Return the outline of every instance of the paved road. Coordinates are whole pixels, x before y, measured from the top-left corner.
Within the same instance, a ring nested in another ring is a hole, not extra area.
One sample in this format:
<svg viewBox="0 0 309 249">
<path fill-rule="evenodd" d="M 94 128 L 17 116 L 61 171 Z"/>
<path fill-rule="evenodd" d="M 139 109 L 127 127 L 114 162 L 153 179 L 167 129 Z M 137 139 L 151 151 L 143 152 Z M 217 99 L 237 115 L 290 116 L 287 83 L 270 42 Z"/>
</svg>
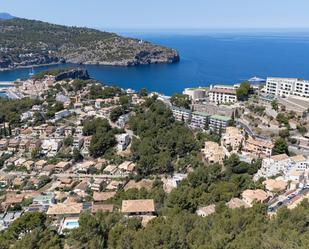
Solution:
<svg viewBox="0 0 309 249">
<path fill-rule="evenodd" d="M 103 174 L 97 175 L 87 174 L 69 173 L 60 173 L 58 174 L 53 174 L 50 176 L 62 177 L 83 178 L 92 178 L 90 177 L 97 178 L 111 179 L 120 178 L 125 178 L 129 176 L 128 174 L 119 174 L 113 175 Z M 10 171 L 12 172 L 4 173 L 1 172 L 0 175 L 10 175 L 25 176 L 23 177 L 30 176 L 34 176 L 37 174 L 35 173 L 30 173 L 14 171 Z"/>
<path fill-rule="evenodd" d="M 307 194 L 309 191 L 309 189 L 305 188 L 303 189 L 299 189 L 288 195 L 283 194 L 274 199 L 269 206 L 268 211 L 271 212 L 275 212 L 280 208 L 294 202 L 295 200 L 296 199 Z"/>
<path fill-rule="evenodd" d="M 111 179 L 121 178 L 125 178 L 129 176 L 128 174 L 123 174 L 109 175 L 105 174 L 97 175 L 85 174 L 67 173 L 61 173 L 59 174 L 54 174 L 51 176 L 64 177 L 81 178 L 89 178 L 93 177 L 94 178 Z"/>
<path fill-rule="evenodd" d="M 239 126 L 241 126 L 248 134 L 249 135 L 253 137 L 255 136 L 254 132 L 253 132 L 245 120 L 237 119 L 236 121 L 236 125 Z"/>
<path fill-rule="evenodd" d="M 245 120 L 241 119 L 237 119 L 236 121 L 236 125 L 239 126 L 241 126 L 248 134 L 250 136 L 254 138 L 258 138 L 262 139 L 267 140 L 268 138 L 258 134 L 254 133 L 247 122 Z"/>
</svg>

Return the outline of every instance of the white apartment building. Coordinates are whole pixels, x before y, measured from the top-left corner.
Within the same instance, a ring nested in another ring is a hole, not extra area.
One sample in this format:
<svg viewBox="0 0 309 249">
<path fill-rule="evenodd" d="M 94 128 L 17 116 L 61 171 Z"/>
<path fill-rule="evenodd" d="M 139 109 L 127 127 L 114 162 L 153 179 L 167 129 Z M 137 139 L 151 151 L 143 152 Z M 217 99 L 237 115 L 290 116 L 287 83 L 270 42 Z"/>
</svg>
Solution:
<svg viewBox="0 0 309 249">
<path fill-rule="evenodd" d="M 116 135 L 117 145 L 117 150 L 120 151 L 124 151 L 129 145 L 131 141 L 131 139 L 129 135 L 130 134 L 125 133 L 123 134 Z"/>
<path fill-rule="evenodd" d="M 234 86 L 227 86 L 217 85 L 213 87 L 211 85 L 211 88 L 209 92 L 209 101 L 211 102 L 220 104 L 221 103 L 233 103 L 237 102 L 237 97 L 236 90 Z"/>
<path fill-rule="evenodd" d="M 304 98 L 309 98 L 309 81 L 307 80 L 300 79 L 296 78 L 282 78 L 268 77 L 266 83 L 266 90 L 267 94 L 269 94 L 281 97 L 286 96 L 284 97 L 294 96 Z"/>
<path fill-rule="evenodd" d="M 261 168 L 254 177 L 256 179 L 263 177 L 267 178 L 278 175 L 278 174 L 282 174 L 286 176 L 290 174 L 290 172 L 302 172 L 306 171 L 309 167 L 309 162 L 307 158 L 302 155 L 298 155 L 296 156 L 290 157 L 285 154 L 280 154 L 282 155 L 276 155 L 269 158 L 267 158 L 263 159 L 262 166 Z"/>
<path fill-rule="evenodd" d="M 60 149 L 62 145 L 62 141 L 58 139 L 45 139 L 47 140 L 43 140 L 42 146 L 42 150 L 43 154 L 48 156 L 50 157 L 55 156 Z"/>
<path fill-rule="evenodd" d="M 193 112 L 192 115 L 191 119 L 190 128 L 195 129 L 204 129 L 206 125 L 207 124 L 209 123 L 210 115 L 206 113 L 202 112 Z"/>
<path fill-rule="evenodd" d="M 232 119 L 226 116 L 216 115 L 212 115 L 210 118 L 209 126 L 210 130 L 211 130 L 217 133 L 224 132 L 226 131 L 226 127 L 230 124 L 231 120 Z"/>
<path fill-rule="evenodd" d="M 191 110 L 183 109 L 185 108 L 180 108 L 173 106 L 172 109 L 173 114 L 174 118 L 178 121 L 189 122 L 189 119 L 190 121 L 192 116 L 192 112 Z"/>
<path fill-rule="evenodd" d="M 79 150 L 83 145 L 84 141 L 84 138 L 81 136 L 74 136 L 73 141 L 73 147 Z"/>
</svg>

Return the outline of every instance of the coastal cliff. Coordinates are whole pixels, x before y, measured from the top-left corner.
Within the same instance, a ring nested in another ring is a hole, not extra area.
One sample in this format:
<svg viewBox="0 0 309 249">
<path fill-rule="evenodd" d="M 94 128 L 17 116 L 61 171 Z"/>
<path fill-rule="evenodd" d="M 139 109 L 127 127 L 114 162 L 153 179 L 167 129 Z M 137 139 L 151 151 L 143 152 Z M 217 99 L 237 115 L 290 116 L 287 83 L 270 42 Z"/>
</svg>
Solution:
<svg viewBox="0 0 309 249">
<path fill-rule="evenodd" d="M 62 26 L 39 21 L 30 20 L 18 18 L 8 19 L 0 19 L 0 69 L 12 69 L 20 67 L 25 67 L 61 63 L 67 63 L 97 65 L 130 66 L 161 63 L 174 63 L 179 61 L 179 55 L 176 50 L 153 44 L 149 42 L 130 38 L 126 38 L 113 33 L 103 32 L 93 29 Z"/>
</svg>

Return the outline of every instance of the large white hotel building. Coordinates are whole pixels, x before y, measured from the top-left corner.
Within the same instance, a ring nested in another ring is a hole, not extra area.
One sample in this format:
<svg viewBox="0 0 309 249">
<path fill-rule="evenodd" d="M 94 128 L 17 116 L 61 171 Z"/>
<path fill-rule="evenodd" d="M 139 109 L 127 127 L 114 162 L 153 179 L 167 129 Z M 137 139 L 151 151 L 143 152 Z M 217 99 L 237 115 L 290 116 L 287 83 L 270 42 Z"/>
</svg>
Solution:
<svg viewBox="0 0 309 249">
<path fill-rule="evenodd" d="M 269 77 L 268 79 L 267 77 L 266 88 L 266 93 L 271 94 L 280 97 L 284 97 L 295 96 L 309 99 L 309 81 L 307 80 L 300 79 L 296 78 L 279 78 Z"/>
<path fill-rule="evenodd" d="M 222 103 L 233 103 L 237 102 L 237 97 L 236 88 L 233 86 L 216 85 L 214 86 L 210 86 L 209 97 L 209 101 L 215 103 L 219 104 Z"/>
</svg>

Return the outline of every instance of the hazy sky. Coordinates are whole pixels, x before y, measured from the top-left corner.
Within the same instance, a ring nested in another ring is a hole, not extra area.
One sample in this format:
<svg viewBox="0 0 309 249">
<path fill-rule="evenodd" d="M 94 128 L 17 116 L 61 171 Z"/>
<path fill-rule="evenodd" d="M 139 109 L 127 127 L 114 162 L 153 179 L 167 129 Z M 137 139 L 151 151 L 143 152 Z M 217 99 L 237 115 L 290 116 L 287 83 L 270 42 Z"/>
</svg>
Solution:
<svg viewBox="0 0 309 249">
<path fill-rule="evenodd" d="M 0 0 L 0 12 L 8 12 L 15 16 L 41 20 L 56 23 L 70 25 L 95 27 L 109 29 L 189 29 L 220 28 L 309 28 L 309 0 Z"/>
</svg>

